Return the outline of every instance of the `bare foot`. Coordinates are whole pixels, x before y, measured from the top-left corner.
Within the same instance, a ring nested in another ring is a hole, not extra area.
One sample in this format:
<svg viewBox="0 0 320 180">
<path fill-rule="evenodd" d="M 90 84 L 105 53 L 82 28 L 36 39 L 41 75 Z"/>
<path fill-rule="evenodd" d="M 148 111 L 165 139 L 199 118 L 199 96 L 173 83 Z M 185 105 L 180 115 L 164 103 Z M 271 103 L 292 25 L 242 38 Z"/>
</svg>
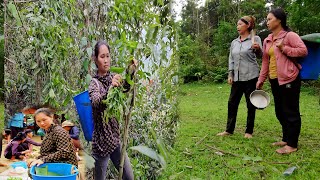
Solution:
<svg viewBox="0 0 320 180">
<path fill-rule="evenodd" d="M 252 138 L 252 134 L 246 133 L 245 134 L 244 138 L 248 138 L 248 139 Z"/>
<path fill-rule="evenodd" d="M 225 131 L 224 132 L 218 133 L 217 136 L 227 136 L 232 134 Z"/>
<path fill-rule="evenodd" d="M 290 146 L 287 145 L 281 148 L 276 150 L 277 153 L 280 154 L 289 154 L 297 151 L 299 149 L 295 148 L 294 148 Z"/>
<path fill-rule="evenodd" d="M 272 143 L 273 146 L 286 146 L 287 144 L 287 142 L 282 141 L 278 142 Z"/>
</svg>

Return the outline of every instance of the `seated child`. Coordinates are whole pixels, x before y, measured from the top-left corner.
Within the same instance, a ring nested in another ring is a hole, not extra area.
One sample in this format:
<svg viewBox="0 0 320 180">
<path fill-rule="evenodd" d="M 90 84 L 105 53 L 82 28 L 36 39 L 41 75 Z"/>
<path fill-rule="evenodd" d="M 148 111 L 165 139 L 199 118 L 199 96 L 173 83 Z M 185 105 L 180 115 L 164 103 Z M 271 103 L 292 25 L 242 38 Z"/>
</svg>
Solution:
<svg viewBox="0 0 320 180">
<path fill-rule="evenodd" d="M 10 159 L 12 160 L 17 159 L 25 160 L 28 156 L 31 151 L 28 149 L 26 150 L 22 145 L 23 141 L 24 143 L 26 139 L 26 134 L 23 132 L 19 132 L 8 144 L 5 150 L 4 154 L 5 158 Z"/>
<path fill-rule="evenodd" d="M 29 149 L 32 153 L 33 145 L 37 146 L 41 146 L 41 143 L 36 142 L 33 140 L 32 139 L 33 135 L 33 131 L 31 129 L 27 129 L 26 131 L 25 129 L 26 139 L 22 144 L 22 145 L 25 150 Z"/>
</svg>

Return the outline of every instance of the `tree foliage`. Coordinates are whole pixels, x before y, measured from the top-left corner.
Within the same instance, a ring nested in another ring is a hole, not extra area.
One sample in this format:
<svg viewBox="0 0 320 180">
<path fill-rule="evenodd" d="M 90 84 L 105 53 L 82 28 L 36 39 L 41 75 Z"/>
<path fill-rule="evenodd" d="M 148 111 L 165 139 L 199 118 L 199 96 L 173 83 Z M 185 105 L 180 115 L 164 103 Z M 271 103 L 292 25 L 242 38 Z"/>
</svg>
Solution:
<svg viewBox="0 0 320 180">
<path fill-rule="evenodd" d="M 261 0 L 257 1 L 248 0 L 244 1 L 220 0 L 207 0 L 203 7 L 198 7 L 199 1 L 194 0 L 192 1 L 188 1 L 182 11 L 182 21 L 180 22 L 181 26 L 179 33 L 179 43 L 180 71 L 181 78 L 186 82 L 198 80 L 221 82 L 223 82 L 227 75 L 227 65 L 230 43 L 237 36 L 236 27 L 237 20 L 244 15 L 254 15 L 257 20 L 257 26 L 258 32 L 263 31 L 262 25 L 265 20 L 262 13 L 256 13 L 258 10 L 266 12 L 264 1 Z"/>
<path fill-rule="evenodd" d="M 136 103 L 131 116 L 133 122 L 129 137 L 129 146 L 146 145 L 161 155 L 167 152 L 160 142 L 164 142 L 165 146 L 173 144 L 177 122 L 176 96 L 177 88 L 176 74 L 178 62 L 176 56 L 176 28 L 170 13 L 171 2 L 166 0 L 147 1 L 137 0 L 130 1 L 118 0 L 105 1 L 101 0 L 62 0 L 58 1 L 44 0 L 42 1 L 6 1 L 5 32 L 5 86 L 5 101 L 7 118 L 15 112 L 27 105 L 40 104 L 46 103 L 56 108 L 59 113 L 65 113 L 67 119 L 76 120 L 77 116 L 72 99 L 73 96 L 85 90 L 96 71 L 95 65 L 91 58 L 94 44 L 99 40 L 103 39 L 107 41 L 111 47 L 112 66 L 124 67 L 132 56 L 139 60 L 139 80 L 135 85 L 137 89 Z M 136 160 L 132 160 L 135 176 L 154 179 L 160 173 L 162 168 L 161 164 L 141 154 L 129 151 L 129 156 Z M 92 170 L 88 170 L 87 179 L 92 178 Z M 115 175 L 111 169 L 110 176 Z"/>
<path fill-rule="evenodd" d="M 287 0 L 283 1 L 277 0 L 270 0 L 266 1 L 262 0 L 206 0 L 205 5 L 200 7 L 198 5 L 200 0 L 189 0 L 182 10 L 179 33 L 179 42 L 180 74 L 184 82 L 188 82 L 198 80 L 222 82 L 226 79 L 227 75 L 226 71 L 229 51 L 231 41 L 237 37 L 236 24 L 239 18 L 245 15 L 253 15 L 256 19 L 256 25 L 257 33 L 263 40 L 269 33 L 266 27 L 266 17 L 270 8 L 265 6 L 267 2 L 272 4 L 271 8 L 282 7 L 288 12 L 288 23 L 290 27 L 301 35 L 312 33 L 319 32 L 319 27 L 320 17 L 318 11 L 320 4 L 319 0 L 315 1 L 307 0 Z"/>
<path fill-rule="evenodd" d="M 2 100 L 4 99 L 3 95 L 4 81 L 4 32 L 2 27 L 0 30 L 0 100 Z M 0 1 L 1 2 L 0 17 L 0 23 L 3 24 L 4 24 L 4 14 L 3 1 Z"/>
</svg>

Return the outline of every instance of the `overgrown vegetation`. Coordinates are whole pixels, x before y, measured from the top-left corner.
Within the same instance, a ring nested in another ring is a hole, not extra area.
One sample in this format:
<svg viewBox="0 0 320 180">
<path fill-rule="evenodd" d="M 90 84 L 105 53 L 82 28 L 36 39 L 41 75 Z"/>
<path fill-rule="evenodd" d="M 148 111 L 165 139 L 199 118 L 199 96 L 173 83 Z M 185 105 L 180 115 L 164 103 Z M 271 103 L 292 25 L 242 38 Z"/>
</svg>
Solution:
<svg viewBox="0 0 320 180">
<path fill-rule="evenodd" d="M 163 157 L 166 161 L 165 154 L 166 150 L 174 141 L 177 120 L 176 101 L 177 82 L 176 74 L 178 62 L 176 56 L 176 29 L 170 13 L 171 3 L 165 0 L 149 1 L 136 0 L 132 1 L 114 0 L 107 1 L 97 0 L 92 1 L 86 0 L 64 0 L 60 1 L 44 0 L 42 1 L 5 1 L 5 55 L 6 59 L 5 64 L 5 98 L 6 114 L 7 118 L 20 108 L 29 105 L 46 103 L 56 108 L 59 113 L 65 113 L 67 119 L 76 120 L 77 116 L 72 100 L 73 96 L 86 89 L 91 78 L 95 73 L 95 64 L 91 61 L 92 49 L 97 40 L 104 39 L 111 45 L 112 66 L 123 67 L 132 56 L 139 60 L 139 81 L 135 84 L 137 91 L 135 98 L 136 103 L 131 115 L 132 125 L 129 135 L 129 146 L 146 146 L 153 149 L 144 153 L 137 147 L 135 151 L 127 150 L 132 160 L 135 176 L 144 179 L 154 179 L 162 172 L 163 162 L 157 161 Z M 117 173 L 112 168 L 109 172 L 109 177 L 116 177 Z M 92 178 L 92 170 L 88 169 L 86 180 Z M 158 158 L 150 158 L 152 153 Z M 90 145 L 85 149 L 90 152 Z"/>
<path fill-rule="evenodd" d="M 1 133 L 4 128 L 4 120 L 3 122 L 4 116 L 4 105 L 2 101 L 0 103 L 0 121 L 1 119 L 0 124 L 0 129 Z"/>
<path fill-rule="evenodd" d="M 4 83 L 4 32 L 2 27 L 0 30 L 0 100 L 3 101 L 4 99 L 3 93 Z M 0 23 L 3 24 L 4 24 L 4 14 L 3 3 L 4 2 L 0 1 L 0 7 L 1 5 L 0 14 Z"/>
</svg>

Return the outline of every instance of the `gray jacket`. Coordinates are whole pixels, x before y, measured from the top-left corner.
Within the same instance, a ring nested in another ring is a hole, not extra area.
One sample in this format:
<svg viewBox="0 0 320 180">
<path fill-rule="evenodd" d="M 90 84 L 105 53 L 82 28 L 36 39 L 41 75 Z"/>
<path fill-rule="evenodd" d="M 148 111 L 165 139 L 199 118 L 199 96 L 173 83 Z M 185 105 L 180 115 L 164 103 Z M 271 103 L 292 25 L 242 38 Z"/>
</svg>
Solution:
<svg viewBox="0 0 320 180">
<path fill-rule="evenodd" d="M 245 39 L 242 43 L 239 36 L 238 38 L 233 40 L 231 44 L 229 58 L 229 77 L 233 77 L 233 81 L 247 81 L 258 77 L 259 75 L 259 66 L 257 62 L 257 59 L 256 54 L 259 54 L 260 57 L 262 55 L 258 53 L 255 53 L 251 47 L 252 45 L 251 39 L 251 35 L 249 35 L 249 37 Z M 262 45 L 261 40 L 259 36 L 255 36 L 255 40 L 260 46 L 261 51 L 262 49 Z"/>
</svg>

